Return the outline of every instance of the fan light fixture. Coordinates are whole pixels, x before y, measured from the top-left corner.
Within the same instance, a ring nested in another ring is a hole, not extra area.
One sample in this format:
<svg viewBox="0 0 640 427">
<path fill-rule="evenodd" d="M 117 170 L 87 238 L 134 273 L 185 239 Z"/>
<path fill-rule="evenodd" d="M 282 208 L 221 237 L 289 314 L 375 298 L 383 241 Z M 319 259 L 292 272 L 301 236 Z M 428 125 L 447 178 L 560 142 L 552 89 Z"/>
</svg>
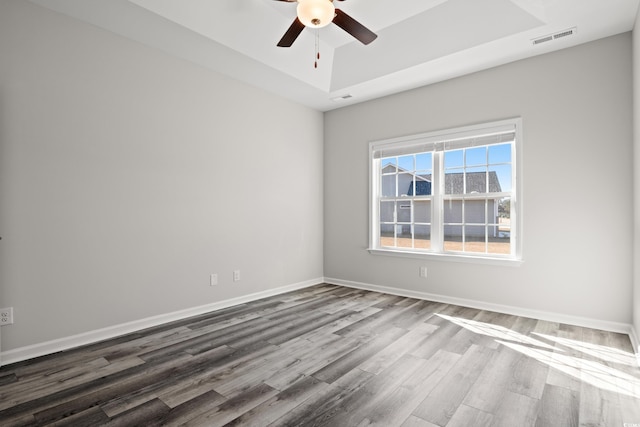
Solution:
<svg viewBox="0 0 640 427">
<path fill-rule="evenodd" d="M 321 28 L 331 23 L 335 15 L 335 7 L 331 0 L 298 0 L 297 13 L 298 18 L 305 26 L 313 28 Z"/>
</svg>

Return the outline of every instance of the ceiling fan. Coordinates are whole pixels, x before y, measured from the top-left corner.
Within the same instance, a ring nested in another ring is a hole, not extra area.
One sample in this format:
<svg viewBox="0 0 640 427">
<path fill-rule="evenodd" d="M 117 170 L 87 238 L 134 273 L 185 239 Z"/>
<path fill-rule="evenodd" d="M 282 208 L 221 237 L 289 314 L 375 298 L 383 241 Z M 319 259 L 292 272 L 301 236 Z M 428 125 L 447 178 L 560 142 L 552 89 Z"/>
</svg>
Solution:
<svg viewBox="0 0 640 427">
<path fill-rule="evenodd" d="M 290 47 L 300 34 L 305 27 L 314 28 L 320 28 L 326 26 L 332 22 L 361 42 L 366 45 L 370 43 L 377 38 L 377 35 L 347 14 L 333 5 L 333 0 L 276 0 L 293 3 L 297 1 L 297 16 L 296 18 L 277 45 L 280 47 Z"/>
</svg>

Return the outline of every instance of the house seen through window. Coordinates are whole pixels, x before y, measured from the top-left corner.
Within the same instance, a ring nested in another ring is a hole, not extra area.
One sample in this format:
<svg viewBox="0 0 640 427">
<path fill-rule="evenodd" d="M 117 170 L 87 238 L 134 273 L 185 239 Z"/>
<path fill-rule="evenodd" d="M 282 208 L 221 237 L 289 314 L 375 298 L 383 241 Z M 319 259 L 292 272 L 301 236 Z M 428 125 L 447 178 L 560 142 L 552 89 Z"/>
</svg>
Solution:
<svg viewBox="0 0 640 427">
<path fill-rule="evenodd" d="M 371 165 L 371 215 L 370 246 L 371 250 L 518 259 L 520 255 L 518 236 L 516 179 L 516 143 L 519 138 L 519 119 L 511 120 L 391 140 L 370 143 Z"/>
</svg>

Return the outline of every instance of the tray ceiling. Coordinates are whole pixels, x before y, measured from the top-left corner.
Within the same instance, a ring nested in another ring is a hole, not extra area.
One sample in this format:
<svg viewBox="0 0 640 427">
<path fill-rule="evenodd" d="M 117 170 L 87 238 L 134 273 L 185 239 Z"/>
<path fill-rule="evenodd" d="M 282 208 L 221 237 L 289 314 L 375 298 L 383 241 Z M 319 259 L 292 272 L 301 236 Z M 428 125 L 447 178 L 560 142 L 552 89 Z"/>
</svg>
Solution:
<svg viewBox="0 0 640 427">
<path fill-rule="evenodd" d="M 404 0 L 400 2 L 377 0 L 346 0 L 335 5 L 379 35 L 375 41 L 365 47 L 333 23 L 319 30 L 305 29 L 291 48 L 282 48 L 275 46 L 296 16 L 296 4 L 269 0 L 32 0 L 30 1 L 87 22 L 285 97 L 304 105 L 323 111 L 440 81 L 517 60 L 629 31 L 633 28 L 639 0 Z M 572 29 L 571 36 L 551 38 L 545 43 L 534 44 L 533 40 L 561 32 Z M 313 68 L 317 36 L 321 55 L 317 68 Z"/>
</svg>

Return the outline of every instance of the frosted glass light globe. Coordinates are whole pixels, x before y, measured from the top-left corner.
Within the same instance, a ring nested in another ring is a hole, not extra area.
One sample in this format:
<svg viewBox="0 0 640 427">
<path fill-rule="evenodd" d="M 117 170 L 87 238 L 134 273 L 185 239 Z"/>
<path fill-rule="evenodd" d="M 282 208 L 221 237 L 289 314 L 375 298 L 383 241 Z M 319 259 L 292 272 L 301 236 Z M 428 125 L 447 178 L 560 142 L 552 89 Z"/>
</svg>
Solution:
<svg viewBox="0 0 640 427">
<path fill-rule="evenodd" d="M 305 26 L 313 28 L 321 28 L 331 23 L 335 15 L 335 8 L 331 0 L 298 0 L 297 13 L 298 18 Z"/>
</svg>

